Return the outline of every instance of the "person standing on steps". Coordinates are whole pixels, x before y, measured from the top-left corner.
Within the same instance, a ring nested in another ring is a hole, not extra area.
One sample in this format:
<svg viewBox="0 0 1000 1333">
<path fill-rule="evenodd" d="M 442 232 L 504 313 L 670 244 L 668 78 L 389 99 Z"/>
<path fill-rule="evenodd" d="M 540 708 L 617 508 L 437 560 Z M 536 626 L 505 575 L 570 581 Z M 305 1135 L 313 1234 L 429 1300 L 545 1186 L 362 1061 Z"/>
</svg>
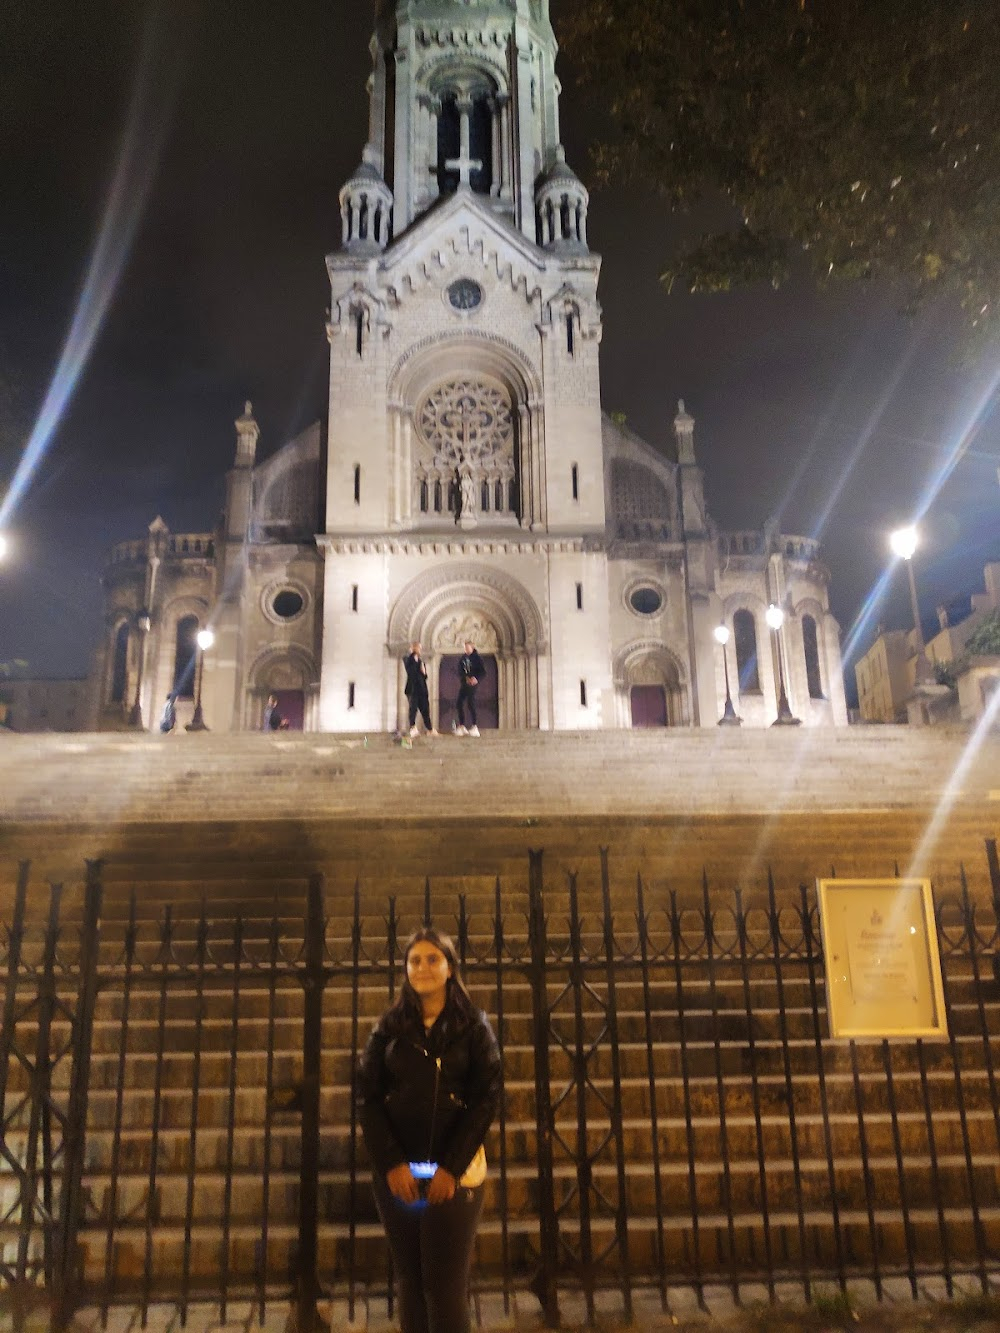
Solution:
<svg viewBox="0 0 1000 1333">
<path fill-rule="evenodd" d="M 289 729 L 289 723 L 280 711 L 277 696 L 271 692 L 268 697 L 263 716 L 262 728 L 265 732 Z"/>
<path fill-rule="evenodd" d="M 449 936 L 425 926 L 408 939 L 403 956 L 404 979 L 399 996 L 375 1026 L 361 1059 L 358 1084 L 359 1118 L 373 1173 L 374 1195 L 399 1279 L 401 1333 L 470 1333 L 469 1282 L 476 1228 L 483 1204 L 486 1163 L 483 1141 L 498 1109 L 502 1083 L 500 1052 L 487 1016 L 475 1007 L 462 980 L 455 948 Z"/>
<path fill-rule="evenodd" d="M 470 640 L 465 640 L 464 645 L 464 653 L 460 661 L 459 668 L 461 683 L 457 701 L 457 718 L 456 735 L 480 737 L 476 707 L 476 690 L 485 673 L 485 667 L 481 657 Z M 468 704 L 471 727 L 465 727 L 465 708 Z"/>
<path fill-rule="evenodd" d="M 419 641 L 411 643 L 411 652 L 404 660 L 406 679 L 405 694 L 409 702 L 409 733 L 412 738 L 418 735 L 416 721 L 418 713 L 423 720 L 427 734 L 433 736 L 437 734 L 432 724 L 430 714 L 426 664 L 421 657 L 421 645 Z"/>
<path fill-rule="evenodd" d="M 169 733 L 174 729 L 176 722 L 176 710 L 175 695 L 172 693 L 167 693 L 166 700 L 160 719 L 159 726 L 161 733 Z"/>
</svg>

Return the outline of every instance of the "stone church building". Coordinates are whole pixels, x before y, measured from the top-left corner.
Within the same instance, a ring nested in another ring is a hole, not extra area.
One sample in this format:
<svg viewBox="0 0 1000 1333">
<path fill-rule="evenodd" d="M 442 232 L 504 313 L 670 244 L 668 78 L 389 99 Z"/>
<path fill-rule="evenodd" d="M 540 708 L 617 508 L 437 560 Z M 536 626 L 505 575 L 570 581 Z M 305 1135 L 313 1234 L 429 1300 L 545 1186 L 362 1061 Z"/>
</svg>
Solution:
<svg viewBox="0 0 1000 1333">
<path fill-rule="evenodd" d="M 101 726 L 154 725 L 167 692 L 177 692 L 182 726 L 200 690 L 206 724 L 215 731 L 257 729 L 270 691 L 294 727 L 329 732 L 391 731 L 405 720 L 403 656 L 420 639 L 428 663 L 434 721 L 451 728 L 463 639 L 474 640 L 489 670 L 480 690 L 480 727 L 549 730 L 716 725 L 725 710 L 727 687 L 744 726 L 774 722 L 783 679 L 791 714 L 808 726 L 847 724 L 838 628 L 829 611 L 829 576 L 814 541 L 772 530 L 720 533 L 708 513 L 691 417 L 681 404 L 673 423 L 674 456 L 669 458 L 601 411 L 599 364 L 602 328 L 597 292 L 601 258 L 589 248 L 587 191 L 567 164 L 560 138 L 556 45 L 545 0 L 379 0 L 373 48 L 369 138 L 360 166 L 341 191 L 342 246 L 328 257 L 330 370 L 328 418 L 262 461 L 251 404 L 236 422 L 236 448 L 219 529 L 213 534 L 175 535 L 157 518 L 144 538 L 116 546 L 104 574 L 106 624 L 99 665 Z M 778 631 L 764 621 L 770 603 L 786 612 Z M 214 643 L 200 654 L 194 636 L 207 626 Z"/>
</svg>

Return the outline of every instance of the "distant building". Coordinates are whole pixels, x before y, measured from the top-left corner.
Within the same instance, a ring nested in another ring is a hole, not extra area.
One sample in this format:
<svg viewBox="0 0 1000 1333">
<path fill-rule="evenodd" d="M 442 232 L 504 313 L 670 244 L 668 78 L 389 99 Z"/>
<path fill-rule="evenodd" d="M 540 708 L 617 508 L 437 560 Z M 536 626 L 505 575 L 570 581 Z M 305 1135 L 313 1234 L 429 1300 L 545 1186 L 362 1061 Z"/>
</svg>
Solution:
<svg viewBox="0 0 1000 1333">
<path fill-rule="evenodd" d="M 0 727 L 14 732 L 72 732 L 94 730 L 96 725 L 96 700 L 91 679 L 16 679 L 0 680 Z"/>
<path fill-rule="evenodd" d="M 906 721 L 905 699 L 912 693 L 913 673 L 910 664 L 913 652 L 912 631 L 884 631 L 880 625 L 877 639 L 872 646 L 856 665 L 855 669 L 858 691 L 860 721 L 870 723 L 897 723 Z"/>
<path fill-rule="evenodd" d="M 931 681 L 917 685 L 918 655 L 914 631 L 879 631 L 876 641 L 855 667 L 859 699 L 859 711 L 862 722 L 909 722 L 915 725 L 974 722 L 983 716 L 1000 684 L 1000 654 L 971 654 L 966 650 L 971 637 L 989 617 L 1000 616 L 1000 562 L 990 562 L 984 569 L 985 592 L 971 595 L 971 612 L 953 625 L 948 607 L 938 606 L 939 631 L 927 641 L 924 654 L 931 669 Z"/>
</svg>

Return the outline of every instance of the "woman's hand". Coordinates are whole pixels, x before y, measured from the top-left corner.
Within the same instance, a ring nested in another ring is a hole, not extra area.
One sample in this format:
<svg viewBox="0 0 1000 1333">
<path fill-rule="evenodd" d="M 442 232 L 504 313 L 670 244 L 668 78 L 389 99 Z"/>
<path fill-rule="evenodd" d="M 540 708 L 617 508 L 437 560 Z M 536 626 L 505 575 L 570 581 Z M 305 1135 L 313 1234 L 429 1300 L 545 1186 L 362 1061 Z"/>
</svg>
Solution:
<svg viewBox="0 0 1000 1333">
<path fill-rule="evenodd" d="M 454 1197 L 457 1185 L 456 1178 L 444 1168 L 439 1166 L 430 1182 L 426 1197 L 429 1204 L 434 1204 L 446 1202 Z"/>
<path fill-rule="evenodd" d="M 408 1163 L 404 1162 L 394 1167 L 387 1173 L 386 1180 L 390 1191 L 394 1197 L 407 1204 L 415 1204 L 419 1199 L 419 1188 Z"/>
</svg>

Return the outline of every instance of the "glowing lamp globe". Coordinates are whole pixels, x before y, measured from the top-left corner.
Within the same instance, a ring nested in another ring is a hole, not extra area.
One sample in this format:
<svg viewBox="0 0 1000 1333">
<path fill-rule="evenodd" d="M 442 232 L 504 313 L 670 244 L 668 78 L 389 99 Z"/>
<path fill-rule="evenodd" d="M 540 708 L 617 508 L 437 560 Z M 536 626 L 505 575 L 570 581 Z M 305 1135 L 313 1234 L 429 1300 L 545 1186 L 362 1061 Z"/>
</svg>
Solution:
<svg viewBox="0 0 1000 1333">
<path fill-rule="evenodd" d="M 919 543 L 919 535 L 915 526 L 908 526 L 893 531 L 890 536 L 890 545 L 893 552 L 900 559 L 911 560 Z"/>
</svg>

